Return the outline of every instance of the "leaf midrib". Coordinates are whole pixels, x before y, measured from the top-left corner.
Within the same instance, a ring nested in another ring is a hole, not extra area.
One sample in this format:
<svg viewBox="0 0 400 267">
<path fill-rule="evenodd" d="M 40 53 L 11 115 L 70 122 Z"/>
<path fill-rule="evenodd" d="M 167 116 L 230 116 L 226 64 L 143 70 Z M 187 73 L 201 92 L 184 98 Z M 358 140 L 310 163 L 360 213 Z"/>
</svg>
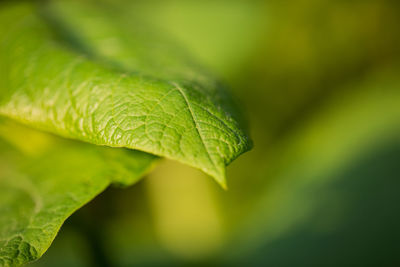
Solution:
<svg viewBox="0 0 400 267">
<path fill-rule="evenodd" d="M 216 164 L 210 154 L 208 147 L 205 142 L 200 130 L 200 126 L 197 121 L 196 117 L 192 109 L 190 102 L 187 97 L 183 90 L 177 83 L 174 82 L 170 83 L 174 86 L 181 95 L 182 96 L 191 115 L 192 120 L 195 126 L 196 131 L 206 152 L 208 158 L 212 164 L 215 172 L 219 173 L 217 168 Z"/>
</svg>

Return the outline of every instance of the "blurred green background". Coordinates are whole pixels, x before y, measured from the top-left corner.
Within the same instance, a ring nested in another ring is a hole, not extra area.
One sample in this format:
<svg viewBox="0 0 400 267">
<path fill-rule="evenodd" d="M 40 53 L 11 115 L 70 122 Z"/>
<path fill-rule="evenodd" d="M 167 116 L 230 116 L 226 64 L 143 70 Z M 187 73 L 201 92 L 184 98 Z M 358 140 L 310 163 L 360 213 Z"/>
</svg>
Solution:
<svg viewBox="0 0 400 267">
<path fill-rule="evenodd" d="M 225 0 L 183 1 L 158 0 L 144 1 L 109 1 L 102 1 L 116 9 L 114 13 L 124 12 L 158 29 L 184 47 L 202 63 L 229 85 L 247 115 L 255 148 L 238 159 L 228 167 L 228 191 L 224 191 L 211 179 L 198 171 L 174 162 L 164 161 L 141 182 L 127 189 L 110 188 L 67 220 L 48 252 L 31 266 L 353 266 L 400 266 L 400 179 L 400 2 L 386 0 L 329 0 L 247 1 Z"/>
</svg>

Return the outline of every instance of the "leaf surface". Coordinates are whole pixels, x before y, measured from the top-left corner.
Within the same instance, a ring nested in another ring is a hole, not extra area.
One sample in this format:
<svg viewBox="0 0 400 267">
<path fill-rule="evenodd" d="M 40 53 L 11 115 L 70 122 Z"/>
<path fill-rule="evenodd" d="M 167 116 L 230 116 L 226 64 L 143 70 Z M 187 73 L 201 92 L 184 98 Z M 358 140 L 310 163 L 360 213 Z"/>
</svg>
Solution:
<svg viewBox="0 0 400 267">
<path fill-rule="evenodd" d="M 92 199 L 112 183 L 129 185 L 139 180 L 152 165 L 156 157 L 146 153 L 129 150 L 95 146 L 71 140 L 67 140 L 21 126 L 11 122 L 2 122 L 0 126 L 0 251 L 0 266 L 18 266 L 37 259 L 47 250 L 64 221 L 75 211 Z"/>
<path fill-rule="evenodd" d="M 225 167 L 238 156 L 249 149 L 251 144 L 241 125 L 237 111 L 230 96 L 221 84 L 190 59 L 180 48 L 173 45 L 165 38 L 154 34 L 138 22 L 77 1 L 57 1 L 43 7 L 38 12 L 29 4 L 17 4 L 4 9 L 0 14 L 2 38 L 0 46 L 1 95 L 0 102 L 0 114 L 49 132 L 99 145 L 130 148 L 173 159 L 200 169 L 212 176 L 225 188 Z"/>
</svg>

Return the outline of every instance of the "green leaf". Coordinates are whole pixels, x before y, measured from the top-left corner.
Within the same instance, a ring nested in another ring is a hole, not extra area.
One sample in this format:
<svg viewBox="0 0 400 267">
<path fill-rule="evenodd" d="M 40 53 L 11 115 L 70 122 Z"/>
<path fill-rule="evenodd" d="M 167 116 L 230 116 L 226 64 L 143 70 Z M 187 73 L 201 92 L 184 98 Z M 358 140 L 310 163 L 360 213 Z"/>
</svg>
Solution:
<svg viewBox="0 0 400 267">
<path fill-rule="evenodd" d="M 0 11 L 0 30 L 2 34 L 0 48 L 0 89 L 0 114 L 40 129 L 66 137 L 106 146 L 131 148 L 176 160 L 202 170 L 213 177 L 225 188 L 225 167 L 238 156 L 249 149 L 251 144 L 239 121 L 236 108 L 224 87 L 209 74 L 192 62 L 183 50 L 154 34 L 138 22 L 107 10 L 75 1 L 59 1 L 39 7 L 40 13 L 30 4 L 13 4 Z"/>
<path fill-rule="evenodd" d="M 75 211 L 92 199 L 112 183 L 128 185 L 138 181 L 152 165 L 156 156 L 133 150 L 106 148 L 64 139 L 30 129 L 11 122 L 2 122 L 0 126 L 0 258 L 0 266 L 17 266 L 37 259 L 47 250 L 64 221 Z"/>
</svg>

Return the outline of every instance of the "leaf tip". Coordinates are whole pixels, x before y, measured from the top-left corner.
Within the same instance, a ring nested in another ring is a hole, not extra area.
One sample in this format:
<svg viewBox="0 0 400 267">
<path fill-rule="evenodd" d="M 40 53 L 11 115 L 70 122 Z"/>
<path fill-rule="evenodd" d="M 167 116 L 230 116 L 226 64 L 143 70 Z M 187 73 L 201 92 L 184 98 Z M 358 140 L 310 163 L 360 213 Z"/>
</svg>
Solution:
<svg viewBox="0 0 400 267">
<path fill-rule="evenodd" d="M 228 190 L 227 181 L 226 179 L 225 168 L 219 173 L 210 175 L 214 178 L 214 179 L 225 191 Z"/>
</svg>

